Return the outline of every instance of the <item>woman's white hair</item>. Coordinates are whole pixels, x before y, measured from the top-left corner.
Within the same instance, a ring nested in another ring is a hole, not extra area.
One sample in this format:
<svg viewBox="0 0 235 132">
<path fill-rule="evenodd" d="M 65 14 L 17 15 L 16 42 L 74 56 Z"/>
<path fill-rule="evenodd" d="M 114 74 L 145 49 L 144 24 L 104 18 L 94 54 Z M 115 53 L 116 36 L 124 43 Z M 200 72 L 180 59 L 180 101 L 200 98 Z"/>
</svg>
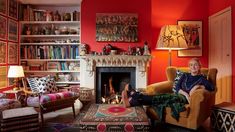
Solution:
<svg viewBox="0 0 235 132">
<path fill-rule="evenodd" d="M 200 58 L 192 58 L 191 60 L 190 58 L 189 64 L 190 66 L 190 62 L 195 61 L 199 64 L 200 68 L 201 67 L 201 63 L 199 59 Z"/>
</svg>

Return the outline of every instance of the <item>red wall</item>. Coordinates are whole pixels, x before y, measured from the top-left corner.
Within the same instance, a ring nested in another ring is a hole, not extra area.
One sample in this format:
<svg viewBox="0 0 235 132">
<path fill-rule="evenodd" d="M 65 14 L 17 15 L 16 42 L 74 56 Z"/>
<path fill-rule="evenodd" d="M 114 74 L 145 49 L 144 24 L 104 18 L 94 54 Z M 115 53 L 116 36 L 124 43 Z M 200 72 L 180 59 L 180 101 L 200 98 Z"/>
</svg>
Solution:
<svg viewBox="0 0 235 132">
<path fill-rule="evenodd" d="M 81 42 L 89 44 L 91 50 L 101 52 L 103 47 L 108 43 L 96 42 L 96 13 L 137 13 L 139 22 L 138 27 L 139 42 L 137 43 L 118 43 L 116 42 L 111 44 L 120 48 L 127 50 L 128 46 L 131 45 L 132 47 L 137 46 L 143 46 L 144 41 L 148 41 L 150 44 L 151 40 L 151 1 L 141 0 L 83 0 L 82 4 L 81 15 L 82 24 L 81 25 L 81 29 L 82 35 Z"/>
<path fill-rule="evenodd" d="M 234 9 L 235 5 L 235 1 L 233 0 L 209 0 L 209 16 L 221 10 L 222 10 L 227 7 L 231 6 L 232 8 L 232 29 L 233 27 L 232 31 L 232 48 L 235 44 L 235 33 L 233 33 L 234 30 L 235 32 L 235 11 Z M 235 79 L 234 74 L 235 76 L 235 71 L 232 67 L 232 78 L 233 94 L 232 93 L 233 97 L 233 102 L 235 102 Z M 235 64 L 235 54 L 232 54 L 232 66 L 233 68 Z"/>
<path fill-rule="evenodd" d="M 202 44 L 203 50 L 203 54 L 200 58 L 201 62 L 204 67 L 208 67 L 208 12 L 208 5 L 207 1 L 203 0 L 152 0 L 152 11 L 151 15 L 152 23 L 152 47 L 155 47 L 155 45 L 157 41 L 160 29 L 163 25 L 170 24 L 177 24 L 177 20 L 202 20 L 203 24 L 203 39 Z M 150 82 L 151 83 L 161 81 L 166 79 L 165 72 L 165 70 L 168 65 L 168 51 L 155 50 L 153 49 L 152 55 L 155 56 L 151 63 Z M 191 57 L 178 57 L 177 55 L 177 51 L 173 51 L 172 54 L 172 65 L 175 66 L 187 66 L 188 61 Z"/>
</svg>

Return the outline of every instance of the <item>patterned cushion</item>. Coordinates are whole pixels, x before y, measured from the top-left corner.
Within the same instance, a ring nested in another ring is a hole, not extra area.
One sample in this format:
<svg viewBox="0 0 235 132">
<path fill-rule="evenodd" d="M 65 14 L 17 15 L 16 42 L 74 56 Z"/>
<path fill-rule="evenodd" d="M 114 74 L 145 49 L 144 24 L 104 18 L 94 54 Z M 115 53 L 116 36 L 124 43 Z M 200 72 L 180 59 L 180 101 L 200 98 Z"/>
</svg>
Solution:
<svg viewBox="0 0 235 132">
<path fill-rule="evenodd" d="M 32 77 L 34 78 L 27 78 L 27 80 L 29 84 L 31 91 L 37 93 L 39 92 L 38 87 L 37 80 L 36 82 L 36 77 Z"/>
<path fill-rule="evenodd" d="M 78 97 L 78 94 L 74 92 L 61 92 L 59 93 L 55 93 L 42 95 L 40 99 L 40 102 L 41 104 L 55 101 L 59 101 L 57 100 L 73 97 Z M 27 100 L 27 105 L 33 107 L 38 107 L 39 105 L 39 97 L 28 97 Z"/>
<path fill-rule="evenodd" d="M 56 92 L 58 91 L 58 87 L 57 89 L 54 78 L 50 77 L 51 76 L 48 76 L 44 77 L 39 77 L 27 78 L 29 84 L 32 91 L 38 93 L 51 93 Z"/>
<path fill-rule="evenodd" d="M 176 72 L 176 76 L 174 80 L 173 87 L 172 89 L 175 94 L 176 91 L 176 86 L 178 82 L 181 77 L 185 72 L 178 70 Z"/>
<path fill-rule="evenodd" d="M 40 99 L 40 103 L 43 103 L 41 104 L 55 101 L 62 99 L 73 97 L 78 96 L 78 94 L 74 92 L 61 92 L 57 93 L 43 95 Z"/>
</svg>

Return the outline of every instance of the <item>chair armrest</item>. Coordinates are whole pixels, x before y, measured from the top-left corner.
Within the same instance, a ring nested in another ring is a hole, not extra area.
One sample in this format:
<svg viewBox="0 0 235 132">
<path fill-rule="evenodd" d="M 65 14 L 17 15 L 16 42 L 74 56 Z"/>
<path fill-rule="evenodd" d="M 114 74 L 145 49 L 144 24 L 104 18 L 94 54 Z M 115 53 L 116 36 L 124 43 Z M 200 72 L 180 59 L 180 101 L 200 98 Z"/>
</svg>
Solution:
<svg viewBox="0 0 235 132">
<path fill-rule="evenodd" d="M 151 95 L 155 95 L 161 93 L 170 93 L 174 92 L 172 90 L 173 82 L 169 81 L 162 81 L 164 82 L 155 83 L 147 86 L 146 90 L 146 94 Z"/>
<path fill-rule="evenodd" d="M 193 127 L 198 126 L 195 124 L 199 124 L 197 123 L 202 122 L 210 116 L 210 111 L 214 101 L 213 102 L 215 95 L 214 97 L 214 92 L 210 92 L 202 88 L 203 89 L 198 89 L 194 91 L 190 97 L 190 107 L 189 120 L 191 121 L 187 123 L 191 124 L 189 125 Z"/>
</svg>

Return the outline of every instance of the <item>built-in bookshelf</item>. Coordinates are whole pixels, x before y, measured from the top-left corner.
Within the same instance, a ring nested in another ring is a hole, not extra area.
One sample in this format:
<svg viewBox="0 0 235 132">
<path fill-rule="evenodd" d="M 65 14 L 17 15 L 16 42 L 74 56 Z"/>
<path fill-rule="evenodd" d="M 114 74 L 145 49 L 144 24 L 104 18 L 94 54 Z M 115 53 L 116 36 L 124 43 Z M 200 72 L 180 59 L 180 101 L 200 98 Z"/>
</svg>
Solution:
<svg viewBox="0 0 235 132">
<path fill-rule="evenodd" d="M 80 84 L 80 58 L 79 54 L 80 38 L 80 5 L 70 6 L 72 5 L 43 5 L 21 4 L 20 7 L 20 16 L 19 14 L 20 22 L 20 61 L 24 69 L 26 75 L 40 75 L 44 74 L 58 76 L 57 84 L 66 84 L 70 85 L 75 84 L 77 85 Z"/>
</svg>

